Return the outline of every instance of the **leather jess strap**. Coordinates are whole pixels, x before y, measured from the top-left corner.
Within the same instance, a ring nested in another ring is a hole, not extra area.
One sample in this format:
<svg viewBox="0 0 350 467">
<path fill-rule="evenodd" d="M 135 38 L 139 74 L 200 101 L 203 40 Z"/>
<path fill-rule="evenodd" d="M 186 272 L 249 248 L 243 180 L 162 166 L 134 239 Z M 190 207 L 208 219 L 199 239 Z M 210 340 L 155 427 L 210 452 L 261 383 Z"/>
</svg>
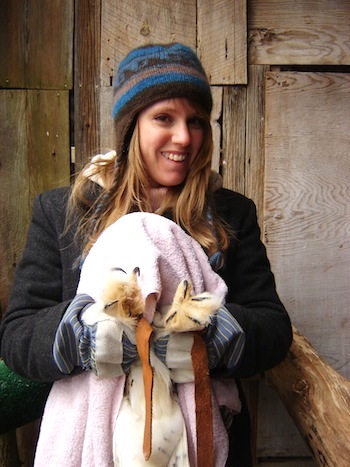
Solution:
<svg viewBox="0 0 350 467">
<path fill-rule="evenodd" d="M 214 452 L 213 429 L 213 415 L 212 410 L 211 387 L 209 372 L 209 366 L 206 345 L 199 332 L 193 332 L 194 340 L 191 352 L 192 364 L 194 374 L 195 392 L 196 420 L 197 454 L 197 466 L 200 467 L 204 466 L 209 467 L 214 467 Z"/>
<path fill-rule="evenodd" d="M 141 317 L 136 330 L 136 343 L 138 352 L 142 365 L 145 400 L 145 425 L 144 429 L 143 452 L 145 460 L 148 460 L 151 455 L 152 447 L 152 404 L 153 382 L 153 369 L 150 360 L 150 340 L 153 330 L 150 324 L 145 318 Z"/>
<path fill-rule="evenodd" d="M 196 465 L 200 467 L 204 466 L 209 467 L 214 467 L 213 417 L 212 411 L 211 388 L 207 351 L 205 343 L 199 333 L 193 332 L 194 341 L 191 351 L 191 355 L 194 377 L 196 416 L 197 461 Z M 136 330 L 136 342 L 137 348 L 142 365 L 145 400 L 145 421 L 143 447 L 143 453 L 146 461 L 150 458 L 152 450 L 152 397 L 154 377 L 153 370 L 150 360 L 150 341 L 153 331 L 152 327 L 146 319 L 141 317 Z"/>
</svg>

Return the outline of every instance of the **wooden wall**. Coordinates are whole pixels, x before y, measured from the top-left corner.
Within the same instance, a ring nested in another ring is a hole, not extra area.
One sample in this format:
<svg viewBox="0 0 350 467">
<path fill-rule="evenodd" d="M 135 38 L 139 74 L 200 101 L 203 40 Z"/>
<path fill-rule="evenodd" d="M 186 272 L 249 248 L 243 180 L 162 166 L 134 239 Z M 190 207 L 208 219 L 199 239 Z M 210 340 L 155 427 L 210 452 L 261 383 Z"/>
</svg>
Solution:
<svg viewBox="0 0 350 467">
<path fill-rule="evenodd" d="M 0 311 L 6 309 L 13 273 L 22 250 L 29 221 L 33 197 L 38 193 L 57 186 L 70 184 L 70 94 L 73 88 L 73 34 L 74 4 L 73 0 L 1 0 L 0 5 L 0 206 Z M 0 467 L 31 466 L 37 431 L 37 424 L 33 424 L 17 432 L 18 454 L 15 448 L 15 433 L 0 436 Z"/>
<path fill-rule="evenodd" d="M 14 268 L 23 245 L 33 195 L 42 190 L 70 182 L 70 146 L 74 146 L 76 169 L 91 155 L 114 146 L 114 133 L 110 113 L 112 101 L 112 81 L 119 62 L 130 48 L 151 42 L 181 41 L 197 50 L 210 78 L 214 98 L 213 123 L 215 143 L 213 167 L 222 173 L 225 186 L 246 194 L 256 202 L 263 236 L 276 277 L 278 290 L 295 324 L 334 368 L 349 379 L 350 373 L 349 321 L 348 317 L 350 253 L 349 240 L 350 204 L 349 180 L 350 106 L 350 48 L 349 44 L 350 0 L 268 0 L 152 0 L 145 2 L 138 0 L 50 0 L 2 0 L 0 7 L 0 234 L 1 273 L 0 280 L 1 309 L 5 308 Z M 262 380 L 247 383 L 247 391 L 253 408 L 257 462 L 267 466 L 272 458 L 274 465 L 282 465 L 287 458 L 297 466 L 311 465 L 309 450 L 272 390 Z M 20 450 L 23 465 L 31 465 L 25 440 Z M 0 465 L 14 465 L 1 460 Z"/>
</svg>

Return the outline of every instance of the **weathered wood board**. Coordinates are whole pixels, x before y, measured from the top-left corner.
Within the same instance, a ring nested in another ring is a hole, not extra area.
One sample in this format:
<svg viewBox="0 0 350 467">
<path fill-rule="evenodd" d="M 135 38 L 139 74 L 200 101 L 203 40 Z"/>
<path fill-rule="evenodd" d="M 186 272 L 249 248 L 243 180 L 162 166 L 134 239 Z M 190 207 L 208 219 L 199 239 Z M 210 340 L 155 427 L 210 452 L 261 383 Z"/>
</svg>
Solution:
<svg viewBox="0 0 350 467">
<path fill-rule="evenodd" d="M 86 162 L 93 155 L 99 152 L 100 141 L 99 124 L 100 92 L 100 71 L 101 49 L 101 9 L 100 0 L 93 0 L 86 2 L 75 2 L 75 16 L 74 81 L 74 135 L 75 157 L 75 170 L 79 171 Z"/>
<path fill-rule="evenodd" d="M 221 0 L 217 1 L 207 0 L 199 0 L 197 4 L 198 16 L 197 20 L 198 36 L 198 54 L 207 73 L 211 84 L 226 85 L 247 84 L 247 23 L 246 0 Z"/>
<path fill-rule="evenodd" d="M 267 73 L 266 94 L 265 195 L 264 226 L 264 239 L 276 278 L 278 291 L 290 314 L 293 322 L 323 358 L 336 370 L 345 377 L 350 378 L 350 323 L 349 314 L 350 292 L 349 282 L 350 274 L 350 159 L 349 155 L 350 139 L 350 75 L 330 73 L 286 73 Z M 260 393 L 261 407 L 268 407 L 267 412 L 258 414 L 261 425 L 258 444 L 265 453 L 268 445 L 275 455 L 280 449 L 279 440 L 286 440 L 282 445 L 284 450 L 289 449 L 287 439 L 294 440 L 296 429 L 290 424 L 282 424 L 276 433 L 267 439 L 267 427 L 286 418 L 277 397 Z M 300 448 L 289 451 L 296 454 Z"/>
<path fill-rule="evenodd" d="M 73 34 L 74 0 L 37 0 L 33 1 L 23 0 L 1 0 L 0 5 L 0 87 L 4 88 L 61 89 L 72 89 L 72 72 Z"/>
<path fill-rule="evenodd" d="M 249 46 L 248 59 L 250 64 L 259 64 L 280 65 L 284 64 L 301 65 L 350 65 L 349 33 L 350 17 L 350 0 L 293 0 L 252 0 L 248 2 L 249 8 L 248 16 Z"/>
<path fill-rule="evenodd" d="M 244 189 L 244 194 L 255 202 L 256 206 L 259 225 L 262 225 L 263 213 L 264 185 L 264 140 L 265 118 L 265 74 L 269 67 L 262 65 L 251 65 L 248 67 L 249 75 L 249 82 L 247 88 L 246 134 L 245 172 Z"/>
<path fill-rule="evenodd" d="M 68 117 L 68 91 L 2 90 L 0 94 L 0 113 L 2 117 L 0 128 L 0 253 L 1 260 L 0 267 L 0 290 L 1 310 L 5 309 L 13 273 L 24 243 L 25 235 L 29 221 L 33 197 L 38 193 L 57 186 L 69 184 L 70 174 L 69 132 Z"/>
<path fill-rule="evenodd" d="M 23 232 L 27 227 L 29 219 L 29 208 L 28 203 L 29 181 L 30 176 L 28 170 L 27 162 L 23 155 L 26 145 L 27 136 L 24 130 L 26 125 L 26 91 L 7 91 L 1 90 L 0 95 L 0 112 L 2 120 L 0 127 L 0 243 L 0 299 L 1 309 L 4 313 L 7 304 L 8 294 L 16 263 L 23 246 L 24 238 Z"/>
<path fill-rule="evenodd" d="M 246 132 L 246 88 L 242 86 L 229 86 L 224 88 L 223 95 L 223 113 L 222 132 L 223 136 L 222 145 L 222 167 L 223 182 L 225 187 L 239 192 L 244 194 L 245 166 Z"/>
</svg>

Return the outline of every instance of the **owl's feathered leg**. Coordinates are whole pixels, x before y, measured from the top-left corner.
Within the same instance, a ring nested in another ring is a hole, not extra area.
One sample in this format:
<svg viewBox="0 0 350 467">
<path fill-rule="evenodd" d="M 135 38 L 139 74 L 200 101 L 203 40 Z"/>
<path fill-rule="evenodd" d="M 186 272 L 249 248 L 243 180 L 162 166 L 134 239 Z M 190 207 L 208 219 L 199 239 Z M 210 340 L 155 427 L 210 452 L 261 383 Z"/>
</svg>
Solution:
<svg viewBox="0 0 350 467">
<path fill-rule="evenodd" d="M 211 318 L 221 305 L 221 300 L 217 297 L 207 292 L 195 295 L 192 295 L 192 285 L 188 280 L 183 280 L 178 286 L 171 306 L 164 317 L 164 327 L 170 332 L 177 332 L 200 331 L 202 330 L 210 324 Z"/>
<path fill-rule="evenodd" d="M 214 467 L 214 456 L 213 423 L 211 391 L 211 386 L 209 372 L 209 367 L 206 346 L 199 333 L 209 325 L 214 314 L 219 308 L 221 304 L 221 300 L 215 296 L 207 292 L 196 295 L 192 295 L 192 285 L 188 280 L 183 280 L 179 285 L 175 294 L 173 302 L 164 319 L 165 328 L 170 332 L 183 332 L 192 331 L 194 339 L 191 353 L 194 378 L 196 413 L 196 431 L 197 465 L 205 465 L 208 467 Z"/>
<path fill-rule="evenodd" d="M 172 392 L 172 383 L 167 369 L 156 356 L 151 355 L 151 362 L 154 369 L 154 379 L 152 413 L 152 454 L 146 462 L 143 453 L 143 437 L 145 418 L 145 403 L 142 368 L 141 361 L 136 362 L 132 367 L 128 379 L 128 386 L 126 390 L 126 395 L 123 400 L 115 426 L 114 433 L 114 458 L 115 466 L 126 467 L 166 467 L 170 466 L 185 467 L 190 467 L 188 456 L 187 438 L 186 429 L 182 413 L 175 396 Z"/>
<path fill-rule="evenodd" d="M 186 427 L 181 410 L 173 393 L 172 384 L 168 368 L 151 352 L 150 363 L 153 370 L 153 380 L 152 395 L 145 393 L 144 374 L 142 361 L 138 360 L 131 366 L 127 381 L 127 385 L 124 396 L 115 425 L 113 434 L 114 462 L 116 466 L 128 467 L 132 466 L 163 467 L 172 466 L 189 467 Z M 120 283 L 110 282 L 113 290 L 105 291 L 105 301 L 108 305 L 109 312 L 125 323 L 136 316 L 139 322 L 144 322 L 140 315 L 141 292 L 137 285 L 136 270 L 130 275 L 119 275 Z M 143 440 L 146 416 L 146 401 L 149 397 L 152 401 L 152 415 L 151 448 L 145 458 Z"/>
</svg>

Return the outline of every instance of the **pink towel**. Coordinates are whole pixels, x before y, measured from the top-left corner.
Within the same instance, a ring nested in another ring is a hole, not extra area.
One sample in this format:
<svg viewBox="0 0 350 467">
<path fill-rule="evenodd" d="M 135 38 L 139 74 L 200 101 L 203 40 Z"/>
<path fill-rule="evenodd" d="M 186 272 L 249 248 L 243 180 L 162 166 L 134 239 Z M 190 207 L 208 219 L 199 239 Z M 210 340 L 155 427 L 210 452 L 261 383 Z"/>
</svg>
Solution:
<svg viewBox="0 0 350 467">
<path fill-rule="evenodd" d="M 91 372 L 86 372 L 80 375 L 66 378 L 53 384 L 46 406 L 41 426 L 39 439 L 35 457 L 35 466 L 42 467 L 76 467 L 80 466 L 89 467 L 109 467 L 114 465 L 112 452 L 113 446 L 113 431 L 114 421 L 119 409 L 123 394 L 125 376 L 107 379 L 99 379 Z"/>
<path fill-rule="evenodd" d="M 171 303 L 178 284 L 185 279 L 192 281 L 194 294 L 209 291 L 224 301 L 227 290 L 226 284 L 212 269 L 205 253 L 200 245 L 173 222 L 159 215 L 147 213 L 132 213 L 123 217 L 105 230 L 91 250 L 84 263 L 77 292 L 90 294 L 96 301 L 100 297 L 109 269 L 117 266 L 128 273 L 136 267 L 140 268 L 139 282 L 145 301 L 150 294 L 155 294 L 158 301 L 158 308 Z M 100 467 L 113 465 L 112 444 L 114 422 L 117 416 L 123 394 L 125 377 L 102 379 L 98 379 L 91 371 L 77 376 L 69 377 L 54 384 L 46 405 L 35 460 L 35 467 L 60 466 L 75 467 L 79 466 Z M 228 450 L 228 438 L 219 413 L 219 405 L 226 405 L 237 412 L 241 409 L 236 384 L 232 381 L 225 383 L 231 387 L 226 392 L 216 388 L 213 392 L 214 422 L 214 442 L 216 467 L 225 466 Z M 195 449 L 196 443 L 194 389 L 193 383 L 178 384 L 180 403 L 186 425 L 191 462 L 191 466 L 195 466 Z M 149 308 L 146 317 L 151 323 L 155 309 Z M 230 396 L 218 401 L 218 397 L 225 394 Z"/>
<path fill-rule="evenodd" d="M 159 308 L 171 304 L 174 294 L 179 283 L 185 279 L 191 280 L 196 294 L 206 291 L 213 293 L 224 301 L 227 290 L 226 283 L 212 270 L 207 256 L 198 242 L 185 233 L 177 224 L 166 218 L 152 213 L 141 213 L 137 212 L 124 216 L 104 231 L 88 255 L 82 269 L 78 292 L 90 294 L 95 300 L 99 297 L 105 282 L 105 278 L 110 268 L 119 267 L 128 273 L 132 271 L 136 266 L 140 268 L 140 284 L 144 298 L 153 293 L 157 294 Z M 153 315 L 147 318 L 152 321 Z"/>
</svg>

